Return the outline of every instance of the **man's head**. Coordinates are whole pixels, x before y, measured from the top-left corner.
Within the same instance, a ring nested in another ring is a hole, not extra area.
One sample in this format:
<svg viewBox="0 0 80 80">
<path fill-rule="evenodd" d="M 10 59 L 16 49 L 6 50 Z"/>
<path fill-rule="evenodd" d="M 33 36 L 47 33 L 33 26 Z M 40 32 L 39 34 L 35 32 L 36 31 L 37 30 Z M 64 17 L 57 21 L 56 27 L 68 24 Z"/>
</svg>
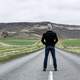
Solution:
<svg viewBox="0 0 80 80">
<path fill-rule="evenodd" d="M 52 31 L 50 30 L 52 30 L 52 25 L 50 24 L 48 24 L 48 30 Z"/>
</svg>

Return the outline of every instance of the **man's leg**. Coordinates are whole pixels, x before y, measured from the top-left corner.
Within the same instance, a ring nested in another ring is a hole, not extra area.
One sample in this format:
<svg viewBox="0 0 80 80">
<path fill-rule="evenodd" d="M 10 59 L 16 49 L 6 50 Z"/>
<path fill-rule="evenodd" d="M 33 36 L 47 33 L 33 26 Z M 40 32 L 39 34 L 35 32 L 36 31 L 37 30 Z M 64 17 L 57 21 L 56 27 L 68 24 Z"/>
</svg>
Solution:
<svg viewBox="0 0 80 80">
<path fill-rule="evenodd" d="M 52 47 L 51 50 L 51 52 L 53 60 L 54 70 L 57 71 L 57 63 L 55 53 L 55 48 Z"/>
<path fill-rule="evenodd" d="M 45 53 L 44 64 L 43 68 L 45 68 L 43 70 L 45 71 L 47 67 L 47 63 L 49 52 L 49 48 L 45 48 Z"/>
</svg>

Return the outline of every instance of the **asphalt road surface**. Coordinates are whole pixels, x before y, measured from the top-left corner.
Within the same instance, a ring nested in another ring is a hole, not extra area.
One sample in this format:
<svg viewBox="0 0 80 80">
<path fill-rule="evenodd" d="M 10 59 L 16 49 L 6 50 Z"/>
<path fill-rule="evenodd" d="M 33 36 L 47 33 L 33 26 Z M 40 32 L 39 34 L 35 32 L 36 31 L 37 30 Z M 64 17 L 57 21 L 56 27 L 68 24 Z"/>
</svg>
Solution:
<svg viewBox="0 0 80 80">
<path fill-rule="evenodd" d="M 56 55 L 58 67 L 58 71 L 55 72 L 52 64 L 52 59 L 50 54 L 49 53 L 48 63 L 48 67 L 46 72 L 44 72 L 42 71 L 43 67 L 44 54 L 44 50 L 43 50 L 36 56 L 27 61 L 25 61 L 25 63 L 21 65 L 7 73 L 2 76 L 0 76 L 0 80 L 80 80 L 80 57 L 67 53 L 64 52 L 57 49 L 56 50 Z M 18 64 L 14 65 L 17 66 L 17 65 Z M 5 67 L 6 69 L 6 66 Z"/>
</svg>

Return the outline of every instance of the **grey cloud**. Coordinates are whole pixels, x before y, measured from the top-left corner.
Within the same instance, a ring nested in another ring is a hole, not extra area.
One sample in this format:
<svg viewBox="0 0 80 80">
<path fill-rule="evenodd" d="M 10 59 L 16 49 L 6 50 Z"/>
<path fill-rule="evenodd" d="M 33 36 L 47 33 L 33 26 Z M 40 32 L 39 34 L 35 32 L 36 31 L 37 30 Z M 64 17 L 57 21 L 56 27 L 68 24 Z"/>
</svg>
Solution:
<svg viewBox="0 0 80 80">
<path fill-rule="evenodd" d="M 80 11 L 80 5 L 79 7 L 80 1 L 78 0 L 0 0 L 0 22 L 6 22 L 21 21 L 42 21 L 47 20 L 60 23 L 69 23 L 74 24 L 72 23 L 76 24 L 80 23 L 79 21 L 80 19 L 80 15 L 79 17 Z"/>
</svg>

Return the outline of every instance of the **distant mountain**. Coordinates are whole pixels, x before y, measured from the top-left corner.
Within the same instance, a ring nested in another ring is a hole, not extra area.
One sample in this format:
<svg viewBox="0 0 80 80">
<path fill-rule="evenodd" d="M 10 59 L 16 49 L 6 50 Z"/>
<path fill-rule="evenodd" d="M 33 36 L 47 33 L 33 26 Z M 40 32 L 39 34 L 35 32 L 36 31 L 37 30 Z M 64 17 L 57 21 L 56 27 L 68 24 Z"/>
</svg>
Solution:
<svg viewBox="0 0 80 80">
<path fill-rule="evenodd" d="M 54 30 L 58 35 L 59 37 L 68 38 L 80 38 L 80 25 L 74 25 L 60 24 L 49 22 L 43 21 L 45 22 L 21 22 L 7 23 L 0 23 L 0 32 L 1 32 L 5 31 L 3 32 L 8 31 L 11 35 L 11 33 L 17 35 L 21 36 L 19 35 L 21 35 L 22 32 L 22 34 L 26 32 L 27 33 L 32 33 L 36 34 L 41 35 L 47 30 L 48 24 L 51 24 L 53 28 L 53 32 Z"/>
</svg>

